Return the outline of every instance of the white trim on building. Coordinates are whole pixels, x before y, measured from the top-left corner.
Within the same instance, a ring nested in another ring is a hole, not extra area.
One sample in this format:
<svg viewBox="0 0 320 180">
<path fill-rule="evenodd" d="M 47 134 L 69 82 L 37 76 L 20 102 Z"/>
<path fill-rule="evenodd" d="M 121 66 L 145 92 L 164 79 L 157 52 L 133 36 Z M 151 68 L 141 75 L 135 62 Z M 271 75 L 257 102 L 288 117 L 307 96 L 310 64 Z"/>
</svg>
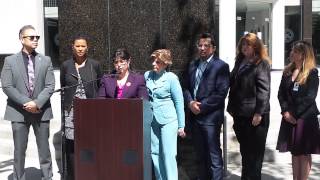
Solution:
<svg viewBox="0 0 320 180">
<path fill-rule="evenodd" d="M 38 52 L 43 53 L 45 52 L 44 33 L 44 17 L 43 0 L 0 0 L 0 10 L 1 14 L 0 19 L 1 24 L 3 25 L 0 30 L 0 34 L 2 35 L 0 46 L 0 54 L 12 54 L 20 51 L 22 46 L 18 36 L 19 30 L 22 26 L 29 24 L 34 26 L 41 37 L 39 41 L 39 45 L 37 49 Z"/>
<path fill-rule="evenodd" d="M 231 70 L 233 68 L 234 64 L 234 60 L 236 52 L 236 0 L 220 0 L 219 9 L 219 57 L 223 60 L 229 64 Z"/>
<path fill-rule="evenodd" d="M 269 54 L 272 60 L 272 69 L 283 69 L 285 64 L 285 52 L 285 12 L 285 6 L 295 6 L 300 5 L 300 0 L 268 0 L 264 3 L 271 3 L 270 22 L 270 37 L 269 49 L 271 50 Z M 227 62 L 230 66 L 230 68 L 233 68 L 236 51 L 237 42 L 236 41 L 236 16 L 237 2 L 239 6 L 240 1 L 232 0 L 220 0 L 219 3 L 219 54 L 221 58 Z M 259 5 L 258 1 L 262 5 L 259 0 L 254 1 L 250 0 L 242 0 L 241 7 L 238 8 L 244 8 L 246 5 L 252 9 L 253 7 L 259 10 Z"/>
</svg>

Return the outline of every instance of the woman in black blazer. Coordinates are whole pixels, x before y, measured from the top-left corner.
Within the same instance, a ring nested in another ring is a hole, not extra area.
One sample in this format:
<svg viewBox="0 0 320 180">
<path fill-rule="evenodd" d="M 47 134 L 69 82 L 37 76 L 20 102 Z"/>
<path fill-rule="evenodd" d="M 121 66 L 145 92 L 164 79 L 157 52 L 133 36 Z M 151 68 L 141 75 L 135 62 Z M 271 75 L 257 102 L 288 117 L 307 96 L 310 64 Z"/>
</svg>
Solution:
<svg viewBox="0 0 320 180">
<path fill-rule="evenodd" d="M 74 180 L 74 129 L 73 106 L 73 98 L 79 98 L 83 99 L 88 98 L 94 98 L 97 96 L 99 85 L 99 80 L 102 76 L 101 65 L 96 61 L 87 57 L 88 51 L 88 37 L 81 35 L 77 35 L 73 40 L 72 44 L 73 58 L 70 59 L 63 62 L 60 69 L 60 79 L 61 87 L 73 86 L 72 88 L 66 88 L 64 94 L 64 100 L 62 105 L 64 112 L 64 130 L 63 128 L 65 139 L 66 160 L 67 172 L 67 180 Z M 74 86 L 74 85 L 78 84 L 78 86 Z"/>
<path fill-rule="evenodd" d="M 238 44 L 235 65 L 231 73 L 229 99 L 227 110 L 234 119 L 234 123 L 233 127 L 238 141 L 240 145 L 240 151 L 242 158 L 242 170 L 241 179 L 252 179 L 257 180 L 261 179 L 261 171 L 265 148 L 266 139 L 269 126 L 269 115 L 270 107 L 269 103 L 270 95 L 270 69 L 269 60 L 266 49 L 260 39 L 254 33 L 248 33 L 241 38 Z"/>
<path fill-rule="evenodd" d="M 290 59 L 291 63 L 285 68 L 283 74 L 278 93 L 278 97 L 281 108 L 282 120 L 278 138 L 277 149 L 281 152 L 286 152 L 290 151 L 292 155 L 293 179 L 302 180 L 307 180 L 311 167 L 312 162 L 311 158 L 311 154 L 320 154 L 320 134 L 319 125 L 317 117 L 319 113 L 315 100 L 317 95 L 319 82 L 315 59 L 312 47 L 310 43 L 303 41 L 297 41 L 294 45 L 290 53 Z"/>
</svg>

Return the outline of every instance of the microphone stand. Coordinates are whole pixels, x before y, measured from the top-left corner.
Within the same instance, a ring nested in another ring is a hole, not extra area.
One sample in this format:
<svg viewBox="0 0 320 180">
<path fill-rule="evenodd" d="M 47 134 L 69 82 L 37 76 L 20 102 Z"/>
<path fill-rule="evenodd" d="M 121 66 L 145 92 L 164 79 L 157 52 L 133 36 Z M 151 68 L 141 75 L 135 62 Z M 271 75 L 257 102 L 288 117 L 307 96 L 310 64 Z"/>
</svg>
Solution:
<svg viewBox="0 0 320 180">
<path fill-rule="evenodd" d="M 60 92 L 61 100 L 61 174 L 62 180 L 66 180 L 67 178 L 67 173 L 68 175 L 67 169 L 66 162 L 67 164 L 66 155 L 66 144 L 65 125 L 65 101 L 64 103 L 65 97 L 65 90 L 76 87 L 82 84 L 83 85 L 100 80 L 104 77 L 112 77 L 114 78 L 118 76 L 118 74 L 108 74 L 110 75 L 103 76 L 100 78 L 99 78 L 84 82 L 62 87 L 53 91 L 52 94 L 59 92 Z"/>
<path fill-rule="evenodd" d="M 60 87 L 62 88 L 53 91 L 53 93 L 61 92 L 60 93 L 61 99 L 61 178 L 62 180 L 66 180 L 67 178 L 67 168 L 66 163 L 67 165 L 66 152 L 66 143 L 65 126 L 65 101 L 64 103 L 65 97 L 65 90 L 69 89 L 70 88 L 76 87 L 80 84 L 78 82 L 77 84 L 73 84 L 75 85 Z"/>
</svg>

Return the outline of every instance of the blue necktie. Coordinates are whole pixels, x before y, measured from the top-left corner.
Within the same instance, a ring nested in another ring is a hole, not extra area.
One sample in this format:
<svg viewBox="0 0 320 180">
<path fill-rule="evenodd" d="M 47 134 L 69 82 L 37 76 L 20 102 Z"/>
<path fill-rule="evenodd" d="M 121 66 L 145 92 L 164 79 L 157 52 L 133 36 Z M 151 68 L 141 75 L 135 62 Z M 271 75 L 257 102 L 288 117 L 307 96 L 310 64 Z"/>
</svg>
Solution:
<svg viewBox="0 0 320 180">
<path fill-rule="evenodd" d="M 194 97 L 196 97 L 196 95 L 201 79 L 202 76 L 205 69 L 206 69 L 207 61 L 201 61 L 199 64 L 198 68 L 197 68 L 195 81 L 194 92 Z"/>
</svg>

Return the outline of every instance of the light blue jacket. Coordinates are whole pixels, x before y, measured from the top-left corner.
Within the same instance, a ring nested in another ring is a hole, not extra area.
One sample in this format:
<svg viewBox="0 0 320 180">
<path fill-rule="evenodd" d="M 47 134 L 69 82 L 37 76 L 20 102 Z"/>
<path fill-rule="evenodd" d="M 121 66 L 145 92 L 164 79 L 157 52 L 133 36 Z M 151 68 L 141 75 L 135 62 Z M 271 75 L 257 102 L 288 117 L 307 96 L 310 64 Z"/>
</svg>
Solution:
<svg viewBox="0 0 320 180">
<path fill-rule="evenodd" d="M 178 78 L 174 73 L 170 72 L 163 71 L 159 73 L 152 71 L 147 71 L 144 75 L 146 82 L 147 90 L 148 88 L 149 99 L 152 105 L 155 119 L 159 124 L 166 124 L 178 120 L 178 128 L 184 128 L 185 124 L 184 102 L 182 90 Z"/>
</svg>

